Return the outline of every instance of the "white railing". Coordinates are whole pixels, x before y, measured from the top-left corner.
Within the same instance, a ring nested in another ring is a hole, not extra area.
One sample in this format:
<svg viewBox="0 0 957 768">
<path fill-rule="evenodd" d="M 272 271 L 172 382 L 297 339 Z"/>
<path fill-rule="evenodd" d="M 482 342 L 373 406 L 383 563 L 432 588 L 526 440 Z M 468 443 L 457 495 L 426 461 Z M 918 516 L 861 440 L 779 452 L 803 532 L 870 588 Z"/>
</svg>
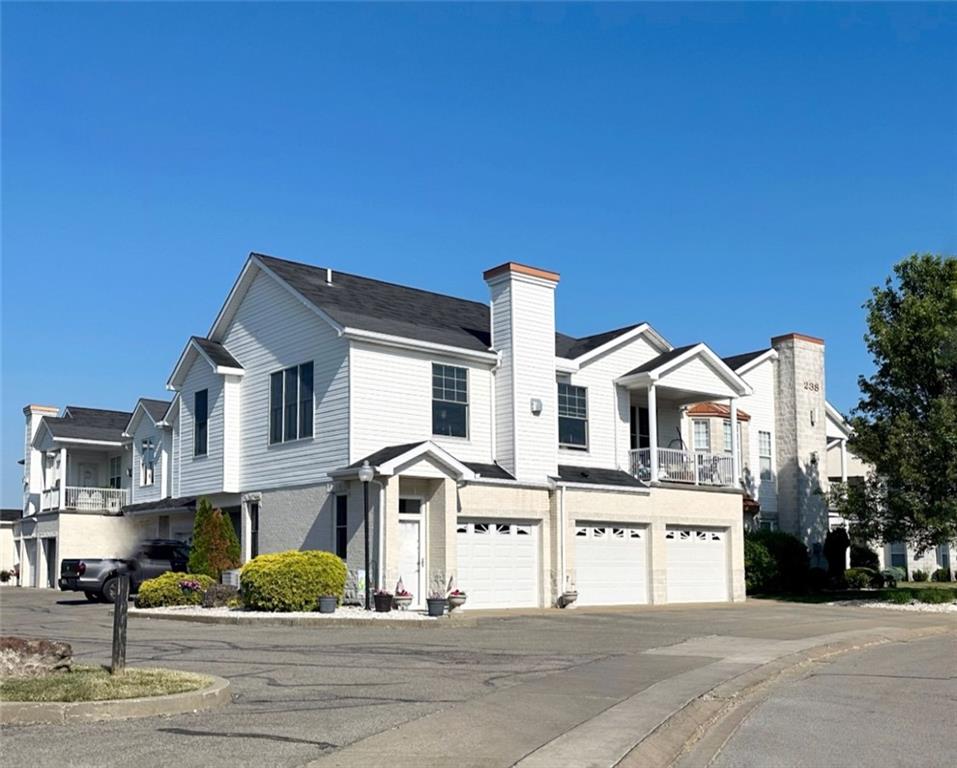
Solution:
<svg viewBox="0 0 957 768">
<path fill-rule="evenodd" d="M 732 487 L 736 485 L 733 475 L 733 464 L 731 456 L 666 448 L 657 448 L 658 470 L 658 481 Z M 651 481 L 651 448 L 631 450 L 631 473 L 640 479 L 647 481 Z"/>
<path fill-rule="evenodd" d="M 41 510 L 54 510 L 59 509 L 59 489 L 48 489 L 41 492 Z"/>
<path fill-rule="evenodd" d="M 119 512 L 121 507 L 127 503 L 127 490 L 111 488 L 77 487 L 66 486 L 66 494 L 65 509 L 80 511 L 102 511 Z"/>
</svg>

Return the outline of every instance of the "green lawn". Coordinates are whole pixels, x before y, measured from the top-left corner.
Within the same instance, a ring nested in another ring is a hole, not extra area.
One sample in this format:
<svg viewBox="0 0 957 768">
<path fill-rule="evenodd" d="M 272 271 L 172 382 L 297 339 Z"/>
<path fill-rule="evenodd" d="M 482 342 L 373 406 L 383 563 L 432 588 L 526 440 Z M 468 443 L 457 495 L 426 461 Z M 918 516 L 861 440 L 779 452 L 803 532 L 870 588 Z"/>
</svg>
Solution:
<svg viewBox="0 0 957 768">
<path fill-rule="evenodd" d="M 921 589 L 948 589 L 957 589 L 957 583 L 953 582 L 937 582 L 929 581 L 921 582 L 907 581 L 898 583 L 898 588 L 918 590 Z"/>
<path fill-rule="evenodd" d="M 0 678 L 0 701 L 62 702 L 93 701 L 147 697 L 186 692 L 199 689 L 211 684 L 212 679 L 207 676 L 192 673 L 159 669 L 127 669 L 121 674 L 113 677 L 105 667 L 95 666 L 76 666 L 72 671 L 36 678 Z"/>
<path fill-rule="evenodd" d="M 905 603 L 915 601 L 929 603 L 943 603 L 951 601 L 957 602 L 957 583 L 917 582 L 901 582 L 896 589 L 862 590 L 839 590 L 800 594 L 777 593 L 773 594 L 748 595 L 748 599 L 769 599 L 781 601 L 820 604 L 848 600 L 869 600 Z M 949 593 L 950 599 L 946 598 Z"/>
</svg>

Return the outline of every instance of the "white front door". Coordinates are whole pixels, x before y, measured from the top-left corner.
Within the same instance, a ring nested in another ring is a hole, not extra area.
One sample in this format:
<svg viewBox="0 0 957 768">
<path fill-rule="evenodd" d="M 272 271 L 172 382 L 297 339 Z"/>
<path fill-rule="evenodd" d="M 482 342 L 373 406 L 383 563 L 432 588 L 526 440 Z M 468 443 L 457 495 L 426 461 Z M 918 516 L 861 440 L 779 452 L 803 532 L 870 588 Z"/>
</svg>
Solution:
<svg viewBox="0 0 957 768">
<path fill-rule="evenodd" d="M 412 594 L 412 606 L 419 607 L 424 604 L 423 565 L 424 565 L 421 521 L 417 519 L 399 519 L 399 555 L 398 559 L 399 575 L 406 590 Z M 392 591 L 395 585 L 386 585 L 388 590 Z"/>
<path fill-rule="evenodd" d="M 728 547 L 728 530 L 708 529 L 688 527 L 669 527 L 665 533 L 667 562 L 667 601 L 671 603 L 720 602 L 729 600 Z"/>
<path fill-rule="evenodd" d="M 589 605 L 643 604 L 648 602 L 648 528 L 615 524 L 584 524 L 576 526 L 574 539 L 578 604 Z"/>
<path fill-rule="evenodd" d="M 99 487 L 98 479 L 98 468 L 95 464 L 85 463 L 78 464 L 78 485 L 82 487 L 91 488 Z"/>
<path fill-rule="evenodd" d="M 456 585 L 468 595 L 467 608 L 534 607 L 540 605 L 539 566 L 540 527 L 534 524 L 506 521 L 475 521 L 459 520 L 457 527 L 458 567 Z"/>
</svg>

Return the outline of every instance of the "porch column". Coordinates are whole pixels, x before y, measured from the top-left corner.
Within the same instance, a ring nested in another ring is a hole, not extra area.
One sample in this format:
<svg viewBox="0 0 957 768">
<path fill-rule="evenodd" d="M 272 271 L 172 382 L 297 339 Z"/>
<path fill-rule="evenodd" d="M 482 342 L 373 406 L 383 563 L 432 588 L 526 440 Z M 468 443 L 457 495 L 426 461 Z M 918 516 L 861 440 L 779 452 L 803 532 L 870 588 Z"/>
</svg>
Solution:
<svg viewBox="0 0 957 768">
<path fill-rule="evenodd" d="M 658 464 L 658 455 L 657 412 L 655 382 L 651 381 L 648 385 L 647 394 L 647 399 L 649 426 L 649 454 L 650 476 L 651 482 L 658 482 L 659 475 Z"/>
<path fill-rule="evenodd" d="M 67 450 L 65 447 L 60 449 L 60 476 L 59 505 L 60 510 L 66 510 L 66 504 L 67 468 Z"/>
<path fill-rule="evenodd" d="M 847 440 L 842 438 L 840 445 L 840 456 L 841 478 L 842 484 L 846 487 L 848 477 L 847 470 Z"/>
<path fill-rule="evenodd" d="M 737 398 L 729 398 L 730 412 L 731 443 L 732 461 L 732 478 L 735 488 L 739 484 L 740 476 L 740 465 L 738 432 L 737 411 Z"/>
</svg>

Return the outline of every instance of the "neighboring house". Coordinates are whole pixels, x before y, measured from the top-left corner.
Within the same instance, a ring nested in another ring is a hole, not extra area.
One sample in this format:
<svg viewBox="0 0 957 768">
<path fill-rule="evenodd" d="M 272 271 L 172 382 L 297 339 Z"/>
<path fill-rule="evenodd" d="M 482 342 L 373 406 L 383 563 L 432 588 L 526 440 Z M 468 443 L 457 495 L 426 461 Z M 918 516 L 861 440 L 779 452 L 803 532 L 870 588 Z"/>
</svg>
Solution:
<svg viewBox="0 0 957 768">
<path fill-rule="evenodd" d="M 0 570 L 11 571 L 18 561 L 14 535 L 14 527 L 23 512 L 19 509 L 0 509 Z"/>
<path fill-rule="evenodd" d="M 828 427 L 827 468 L 830 482 L 846 485 L 850 483 L 863 483 L 873 467 L 848 450 L 847 443 L 852 433 L 851 427 L 840 413 L 828 403 Z M 877 551 L 881 569 L 892 566 L 902 568 L 910 576 L 914 570 L 921 570 L 930 575 L 939 568 L 953 569 L 957 563 L 957 542 L 939 545 L 922 551 L 905 542 L 876 543 L 871 546 Z M 840 526 L 848 527 L 847 521 L 833 508 L 830 513 L 830 528 Z"/>
<path fill-rule="evenodd" d="M 63 558 L 117 556 L 127 556 L 138 535 L 130 520 L 122 516 L 122 508 L 129 502 L 130 470 L 129 440 L 123 434 L 132 414 L 127 412 L 67 406 L 62 413 L 50 406 L 29 405 L 25 407 L 24 498 L 22 514 L 13 525 L 16 558 L 21 570 L 20 584 L 24 586 L 55 588 L 59 574 L 59 563 Z"/>
</svg>

